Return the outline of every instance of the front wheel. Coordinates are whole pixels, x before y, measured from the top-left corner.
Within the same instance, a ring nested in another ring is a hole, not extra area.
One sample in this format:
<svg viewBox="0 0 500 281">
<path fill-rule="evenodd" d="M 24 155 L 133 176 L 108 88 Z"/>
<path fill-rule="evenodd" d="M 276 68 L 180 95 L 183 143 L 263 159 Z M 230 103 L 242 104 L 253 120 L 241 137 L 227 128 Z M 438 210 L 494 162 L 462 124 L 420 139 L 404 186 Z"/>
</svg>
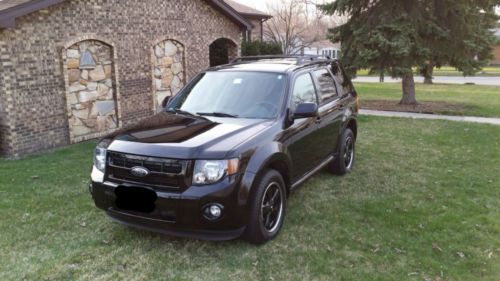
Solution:
<svg viewBox="0 0 500 281">
<path fill-rule="evenodd" d="M 333 162 L 329 166 L 329 170 L 333 173 L 337 175 L 343 175 L 351 171 L 354 163 L 355 157 L 355 138 L 353 133 L 351 129 L 347 128 L 343 132 L 338 147 L 337 154 Z"/>
<path fill-rule="evenodd" d="M 284 181 L 280 173 L 275 170 L 267 170 L 261 178 L 253 193 L 251 200 L 250 217 L 244 236 L 245 239 L 251 243 L 256 244 L 262 244 L 274 238 L 278 233 L 283 223 L 286 207 L 286 193 Z"/>
</svg>

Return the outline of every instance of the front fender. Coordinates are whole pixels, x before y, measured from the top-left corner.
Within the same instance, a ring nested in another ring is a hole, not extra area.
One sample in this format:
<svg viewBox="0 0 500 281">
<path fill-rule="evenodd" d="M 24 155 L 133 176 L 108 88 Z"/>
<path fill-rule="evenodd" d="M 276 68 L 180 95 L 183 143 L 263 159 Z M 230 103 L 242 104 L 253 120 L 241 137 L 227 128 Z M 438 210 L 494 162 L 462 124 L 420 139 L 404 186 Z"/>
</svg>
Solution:
<svg viewBox="0 0 500 281">
<path fill-rule="evenodd" d="M 277 142 L 271 142 L 257 149 L 249 159 L 245 169 L 238 198 L 240 205 L 247 205 L 253 189 L 257 183 L 260 173 L 274 164 L 280 162 L 289 172 L 291 169 L 291 159 L 284 145 Z M 290 179 L 284 177 L 285 182 L 289 184 Z"/>
</svg>

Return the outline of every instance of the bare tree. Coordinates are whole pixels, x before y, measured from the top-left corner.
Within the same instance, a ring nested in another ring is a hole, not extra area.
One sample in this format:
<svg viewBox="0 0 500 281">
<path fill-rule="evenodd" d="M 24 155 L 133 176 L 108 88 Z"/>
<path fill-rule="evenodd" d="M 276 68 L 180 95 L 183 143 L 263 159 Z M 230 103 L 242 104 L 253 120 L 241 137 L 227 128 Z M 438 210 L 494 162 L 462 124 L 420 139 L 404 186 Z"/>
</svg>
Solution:
<svg viewBox="0 0 500 281">
<path fill-rule="evenodd" d="M 264 33 L 267 40 L 281 44 L 284 54 L 298 54 L 305 47 L 304 34 L 307 28 L 307 24 L 303 15 L 303 10 L 304 6 L 301 0 L 287 0 L 285 1 L 279 1 L 268 4 L 268 9 L 273 18 L 269 19 L 265 24 L 265 29 Z"/>
<path fill-rule="evenodd" d="M 317 6 L 328 2 L 331 0 L 276 0 L 268 3 L 268 11 L 273 17 L 265 23 L 265 29 L 264 33 L 266 40 L 281 44 L 284 54 L 297 54 L 314 42 L 327 39 L 327 30 L 344 23 L 349 17 L 341 15 L 327 16 Z"/>
</svg>

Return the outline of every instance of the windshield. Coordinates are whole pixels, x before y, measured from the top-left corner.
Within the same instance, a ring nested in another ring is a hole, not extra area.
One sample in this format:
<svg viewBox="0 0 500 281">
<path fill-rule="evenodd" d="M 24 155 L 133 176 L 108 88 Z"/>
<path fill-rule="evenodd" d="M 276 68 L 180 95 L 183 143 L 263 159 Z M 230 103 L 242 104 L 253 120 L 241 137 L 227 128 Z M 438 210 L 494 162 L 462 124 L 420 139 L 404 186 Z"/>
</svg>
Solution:
<svg viewBox="0 0 500 281">
<path fill-rule="evenodd" d="M 283 99 L 285 78 L 284 74 L 274 73 L 250 72 L 208 72 L 198 75 L 183 91 L 176 95 L 166 110 L 169 111 L 182 111 L 194 114 L 209 116 L 249 118 L 260 118 L 265 119 L 277 117 Z"/>
</svg>

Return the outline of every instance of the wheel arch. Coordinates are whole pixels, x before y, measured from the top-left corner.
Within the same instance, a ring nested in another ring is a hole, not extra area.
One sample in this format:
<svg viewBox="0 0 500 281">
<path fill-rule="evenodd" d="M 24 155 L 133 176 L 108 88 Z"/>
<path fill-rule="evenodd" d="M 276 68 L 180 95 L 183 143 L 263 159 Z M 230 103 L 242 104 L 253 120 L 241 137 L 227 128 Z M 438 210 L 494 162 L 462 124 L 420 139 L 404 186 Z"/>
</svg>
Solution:
<svg viewBox="0 0 500 281">
<path fill-rule="evenodd" d="M 357 127 L 357 123 L 356 119 L 352 118 L 350 118 L 345 124 L 344 129 L 348 128 L 352 131 L 354 135 L 354 139 L 357 139 L 357 132 L 358 134 Z"/>
<path fill-rule="evenodd" d="M 246 191 L 249 196 L 251 195 L 253 190 L 265 171 L 268 169 L 273 169 L 280 173 L 285 183 L 286 192 L 288 196 L 291 185 L 291 170 L 292 164 L 290 156 L 287 154 L 286 149 L 282 144 L 276 142 L 259 149 L 251 158 L 246 169 L 246 174 L 253 174 L 252 179 L 248 178 L 245 185 Z"/>
<path fill-rule="evenodd" d="M 288 196 L 290 192 L 291 184 L 291 177 L 290 164 L 284 159 L 280 157 L 270 159 L 260 172 L 261 173 L 262 173 L 268 169 L 272 169 L 275 170 L 280 173 L 285 183 L 286 194 L 288 198 Z"/>
</svg>

